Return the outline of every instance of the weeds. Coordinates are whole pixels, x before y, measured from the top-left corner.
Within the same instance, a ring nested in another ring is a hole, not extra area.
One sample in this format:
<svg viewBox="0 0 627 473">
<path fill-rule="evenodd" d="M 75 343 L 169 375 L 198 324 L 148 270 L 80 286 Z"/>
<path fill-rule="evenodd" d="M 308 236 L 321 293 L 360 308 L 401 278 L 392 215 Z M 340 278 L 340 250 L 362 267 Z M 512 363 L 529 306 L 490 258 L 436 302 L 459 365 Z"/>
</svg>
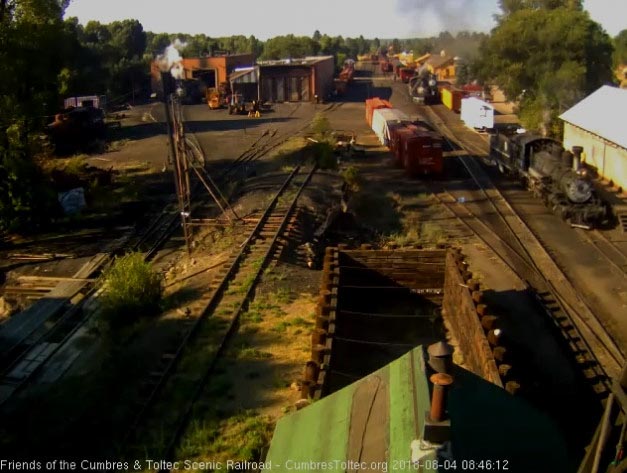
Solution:
<svg viewBox="0 0 627 473">
<path fill-rule="evenodd" d="M 332 143 L 328 141 L 320 141 L 311 145 L 317 164 L 320 169 L 329 169 L 334 170 L 338 168 L 338 164 L 336 156 L 334 154 L 334 147 Z"/>
<path fill-rule="evenodd" d="M 120 150 L 131 140 L 127 139 L 121 139 L 119 140 L 113 141 L 109 144 L 107 148 L 109 152 L 115 152 Z"/>
<path fill-rule="evenodd" d="M 285 288 L 278 288 L 274 293 L 270 295 L 272 301 L 276 304 L 286 304 L 290 302 L 292 296 L 291 291 Z"/>
<path fill-rule="evenodd" d="M 312 325 L 312 322 L 308 321 L 301 317 L 296 317 L 289 322 L 293 326 L 302 326 L 307 327 Z"/>
<path fill-rule="evenodd" d="M 273 357 L 272 353 L 262 351 L 252 347 L 247 347 L 242 349 L 238 352 L 237 357 L 238 359 L 259 360 L 264 359 L 268 359 Z"/>
<path fill-rule="evenodd" d="M 425 242 L 434 243 L 442 243 L 446 241 L 446 234 L 443 229 L 439 226 L 430 222 L 423 222 L 421 226 L 421 240 Z"/>
<path fill-rule="evenodd" d="M 342 170 L 340 173 L 346 183 L 351 191 L 356 192 L 360 190 L 362 184 L 362 180 L 358 170 L 355 166 L 350 166 Z"/>
<path fill-rule="evenodd" d="M 406 231 L 392 234 L 387 240 L 388 243 L 393 243 L 401 247 L 414 245 L 418 243 L 421 239 L 417 229 L 415 228 L 410 228 Z"/>
<path fill-rule="evenodd" d="M 329 133 L 331 129 L 329 120 L 323 112 L 318 112 L 314 117 L 311 123 L 311 131 L 318 137 L 322 137 L 328 133 Z"/>
<path fill-rule="evenodd" d="M 78 179 L 82 178 L 86 171 L 88 164 L 86 160 L 87 156 L 82 154 L 71 158 L 67 160 L 63 170 L 64 170 L 65 174 L 72 176 Z"/>
<path fill-rule="evenodd" d="M 100 300 L 105 317 L 112 326 L 123 325 L 135 320 L 142 315 L 153 315 L 159 312 L 159 307 L 162 297 L 162 277 L 154 271 L 150 263 L 145 262 L 141 253 L 131 253 L 124 256 L 116 258 L 112 266 L 103 272 L 102 279 L 104 287 L 104 292 Z"/>
<path fill-rule="evenodd" d="M 226 462 L 226 460 L 248 461 L 257 459 L 263 447 L 267 446 L 272 435 L 273 425 L 268 417 L 259 415 L 256 411 L 246 411 L 224 419 L 220 419 L 215 414 L 211 420 L 203 422 L 196 421 L 190 426 L 189 433 L 185 436 L 177 453 L 177 457 L 186 459 L 203 458 L 210 458 L 216 461 Z"/>
<path fill-rule="evenodd" d="M 273 326 L 272 330 L 279 333 L 285 333 L 287 330 L 289 326 L 289 323 L 285 321 L 283 321 L 279 323 L 274 327 Z"/>
</svg>

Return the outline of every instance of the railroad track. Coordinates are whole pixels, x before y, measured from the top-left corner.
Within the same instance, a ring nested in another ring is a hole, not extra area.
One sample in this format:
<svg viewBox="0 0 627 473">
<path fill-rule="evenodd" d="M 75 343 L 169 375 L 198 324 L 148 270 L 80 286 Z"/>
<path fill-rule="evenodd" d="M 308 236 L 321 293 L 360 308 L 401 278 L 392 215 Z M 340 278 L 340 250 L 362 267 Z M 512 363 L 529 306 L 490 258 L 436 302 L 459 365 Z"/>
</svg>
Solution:
<svg viewBox="0 0 627 473">
<path fill-rule="evenodd" d="M 550 255 L 541 241 L 527 225 L 493 184 L 475 159 L 462 155 L 459 159 L 478 188 L 484 199 L 494 212 L 489 228 L 484 222 L 480 224 L 489 229 L 486 236 L 472 229 L 529 286 L 537 296 L 537 301 L 561 333 L 574 353 L 583 373 L 590 381 L 595 391 L 601 394 L 611 391 L 611 379 L 619 376 L 625 360 L 624 355 L 616 343 L 591 310 L 579 296 L 571 283 Z M 444 138 L 463 148 L 465 144 L 456 139 L 446 124 L 430 108 L 426 107 L 428 116 L 435 117 L 431 123 L 440 130 Z M 478 222 L 480 218 L 465 204 L 466 217 L 470 216 Z M 454 210 L 450 202 L 446 205 L 463 221 L 459 206 Z M 495 244 L 494 238 L 498 238 L 499 242 Z M 495 231 L 498 235 L 489 233 Z"/>
<path fill-rule="evenodd" d="M 148 447 L 160 444 L 159 439 L 161 433 L 166 432 L 167 440 L 161 443 L 161 452 L 153 452 L 160 458 L 170 458 L 189 421 L 193 409 L 202 391 L 214 372 L 217 362 L 224 353 L 230 339 L 237 329 L 240 316 L 246 310 L 264 270 L 272 259 L 277 246 L 277 241 L 284 233 L 294 212 L 299 197 L 315 172 L 315 167 L 306 175 L 292 196 L 293 184 L 300 171 L 299 166 L 290 174 L 244 241 L 239 245 L 219 272 L 206 295 L 201 298 L 201 304 L 192 311 L 183 323 L 184 334 L 177 344 L 164 350 L 157 365 L 150 370 L 138 393 L 137 414 L 131 423 L 124 439 L 123 446 L 131 445 L 130 450 L 136 449 L 135 454 L 145 454 Z M 181 399 L 181 392 L 186 393 L 185 399 Z"/>
<path fill-rule="evenodd" d="M 94 312 L 97 305 L 95 300 L 99 291 L 98 276 L 112 263 L 115 256 L 127 250 L 142 252 L 146 261 L 150 261 L 178 227 L 179 214 L 175 196 L 171 196 L 160 213 L 136 236 L 126 235 L 113 250 L 106 254 L 102 254 L 102 259 L 84 276 L 91 278 L 72 299 L 81 298 L 78 302 L 55 314 L 43 323 L 35 326 L 29 331 L 24 333 L 22 339 L 11 349 L 10 356 L 3 356 L 0 372 L 0 406 L 29 384 L 41 371 L 57 352 L 61 350 L 78 330 L 84 326 Z M 194 182 L 195 189 L 199 186 L 200 182 Z"/>
<path fill-rule="evenodd" d="M 618 248 L 616 244 L 605 236 L 601 231 L 595 230 L 588 231 L 580 229 L 576 229 L 577 233 L 585 240 L 596 248 L 601 256 L 614 268 L 616 276 L 620 277 L 627 278 L 627 256 Z"/>
<path fill-rule="evenodd" d="M 18 392 L 27 386 L 41 371 L 52 357 L 63 348 L 72 337 L 89 319 L 94 313 L 97 305 L 96 300 L 99 290 L 98 277 L 113 261 L 114 257 L 128 249 L 142 252 L 146 261 L 152 259 L 176 227 L 178 212 L 171 210 L 169 202 L 164 209 L 147 227 L 135 242 L 129 243 L 132 238 L 129 234 L 122 239 L 117 247 L 108 253 L 102 254 L 98 262 L 90 269 L 81 289 L 72 299 L 81 299 L 71 305 L 69 299 L 65 305 L 70 305 L 66 309 L 54 314 L 43 323 L 36 325 L 31 330 L 24 333 L 22 338 L 15 344 L 8 356 L 3 357 L 0 373 L 0 407 Z"/>
</svg>

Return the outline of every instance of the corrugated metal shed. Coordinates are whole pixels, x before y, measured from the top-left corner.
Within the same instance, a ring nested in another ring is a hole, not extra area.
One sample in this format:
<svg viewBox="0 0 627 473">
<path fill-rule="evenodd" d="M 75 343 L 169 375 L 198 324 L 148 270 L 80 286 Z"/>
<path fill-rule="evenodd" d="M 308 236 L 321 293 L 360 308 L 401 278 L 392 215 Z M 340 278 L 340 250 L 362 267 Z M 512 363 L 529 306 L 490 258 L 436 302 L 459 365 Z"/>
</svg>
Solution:
<svg viewBox="0 0 627 473">
<path fill-rule="evenodd" d="M 390 364 L 357 382 L 294 413 L 283 418 L 278 422 L 266 460 L 271 466 L 273 473 L 299 470 L 335 472 L 356 472 L 363 468 L 352 467 L 348 462 L 365 462 L 366 469 L 383 472 L 436 472 L 435 463 L 427 461 L 436 458 L 436 449 L 431 450 L 421 461 L 421 469 L 411 465 L 411 442 L 420 438 L 426 413 L 429 408 L 430 396 L 422 347 L 417 347 Z M 523 472 L 556 472 L 574 471 L 560 435 L 553 424 L 542 414 L 505 391 L 467 371 L 456 366 L 453 374 L 455 378 L 454 384 L 448 395 L 448 410 L 451 421 L 452 460 L 458 471 L 468 471 L 477 469 L 476 461 L 491 459 L 490 470 L 497 470 L 495 460 L 499 461 L 498 471 Z"/>
<path fill-rule="evenodd" d="M 603 86 L 596 91 L 562 114 L 560 118 L 566 122 L 574 125 L 627 149 L 627 128 L 625 124 L 624 114 L 627 113 L 627 90 L 609 86 Z"/>
<path fill-rule="evenodd" d="M 258 67 L 250 67 L 246 68 L 237 69 L 229 75 L 229 80 L 233 83 L 258 83 Z"/>
</svg>

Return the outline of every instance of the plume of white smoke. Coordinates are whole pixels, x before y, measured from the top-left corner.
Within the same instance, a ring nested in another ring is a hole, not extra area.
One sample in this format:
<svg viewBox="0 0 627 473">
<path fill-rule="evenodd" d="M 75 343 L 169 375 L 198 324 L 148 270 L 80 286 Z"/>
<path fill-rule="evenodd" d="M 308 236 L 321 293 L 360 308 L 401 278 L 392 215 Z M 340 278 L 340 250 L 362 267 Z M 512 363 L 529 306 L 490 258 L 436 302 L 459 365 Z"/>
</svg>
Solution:
<svg viewBox="0 0 627 473">
<path fill-rule="evenodd" d="M 177 38 L 174 42 L 167 46 L 163 54 L 157 56 L 157 61 L 162 72 L 170 72 L 175 79 L 180 80 L 184 78 L 184 70 L 180 53 L 187 45 L 187 43 L 181 41 Z"/>
<path fill-rule="evenodd" d="M 430 36 L 436 31 L 448 31 L 454 34 L 459 31 L 467 29 L 474 29 L 472 24 L 474 14 L 485 9 L 479 0 L 397 0 L 396 5 L 397 11 L 414 18 L 416 21 L 417 32 L 423 29 L 425 30 L 424 36 Z"/>
</svg>

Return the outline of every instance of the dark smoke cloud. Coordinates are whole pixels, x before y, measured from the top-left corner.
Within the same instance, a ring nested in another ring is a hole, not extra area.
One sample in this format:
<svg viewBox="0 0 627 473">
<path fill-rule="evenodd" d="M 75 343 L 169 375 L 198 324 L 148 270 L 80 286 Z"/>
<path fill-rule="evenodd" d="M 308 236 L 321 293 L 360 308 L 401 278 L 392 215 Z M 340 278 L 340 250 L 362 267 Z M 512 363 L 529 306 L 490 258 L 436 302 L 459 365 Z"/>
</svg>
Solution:
<svg viewBox="0 0 627 473">
<path fill-rule="evenodd" d="M 472 23 L 475 18 L 483 9 L 486 16 L 491 16 L 491 12 L 486 10 L 485 1 L 477 0 L 397 0 L 397 11 L 408 16 L 414 23 L 413 30 L 405 33 L 419 37 L 430 36 L 439 32 L 446 31 L 454 33 L 464 30 L 478 30 L 479 26 Z"/>
</svg>

